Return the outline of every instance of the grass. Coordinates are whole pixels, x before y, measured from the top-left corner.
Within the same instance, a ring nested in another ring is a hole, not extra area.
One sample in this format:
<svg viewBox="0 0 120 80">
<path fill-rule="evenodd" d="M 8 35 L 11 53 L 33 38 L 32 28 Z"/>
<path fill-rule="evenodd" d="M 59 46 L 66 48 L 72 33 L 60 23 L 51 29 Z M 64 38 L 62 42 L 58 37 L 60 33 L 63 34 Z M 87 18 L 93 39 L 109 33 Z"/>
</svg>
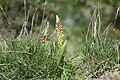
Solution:
<svg viewBox="0 0 120 80">
<path fill-rule="evenodd" d="M 98 10 L 98 12 L 95 10 L 92 16 L 91 20 L 87 33 L 86 33 L 84 38 L 83 39 L 85 43 L 82 50 L 78 51 L 82 53 L 78 54 L 82 57 L 80 57 L 81 64 L 83 68 L 83 74 L 87 76 L 90 76 L 90 78 L 99 78 L 107 71 L 115 71 L 115 69 L 119 69 L 119 63 L 120 59 L 119 55 L 120 55 L 119 49 L 120 51 L 119 45 L 119 41 L 114 40 L 111 38 L 110 38 L 108 34 L 109 34 L 109 26 L 111 25 L 108 25 L 108 26 L 102 33 L 101 28 L 100 15 Z M 114 80 L 117 80 L 119 79 L 115 79 L 115 78 L 114 76 Z"/>
<path fill-rule="evenodd" d="M 19 80 L 30 79 L 34 80 L 39 79 L 59 79 L 61 78 L 66 79 L 72 77 L 72 67 L 70 63 L 69 65 L 69 61 L 66 61 L 64 57 L 64 53 L 67 42 L 67 41 L 60 41 L 60 45 L 58 44 L 59 42 L 45 40 L 45 38 L 44 37 L 47 36 L 47 32 L 45 35 L 44 33 L 41 39 L 41 36 L 38 34 L 28 34 L 28 35 L 23 34 L 18 37 L 19 38 L 13 39 L 8 39 L 4 40 L 7 46 L 7 47 L 5 46 L 3 42 L 2 42 L 0 50 L 0 70 L 1 76 L 0 74 L 0 79 L 5 80 L 11 79 L 12 80 L 16 79 Z M 58 41 L 59 39 L 61 40 L 61 36 L 60 38 L 58 33 Z M 44 38 L 44 43 L 43 41 L 43 37 Z M 25 32 L 23 31 L 22 31 L 23 33 Z"/>
<path fill-rule="evenodd" d="M 89 27 L 87 32 L 83 37 L 84 44 L 79 46 L 82 43 L 78 43 L 78 46 L 79 50 L 74 51 L 77 55 L 77 57 L 73 56 L 74 57 L 70 59 L 66 59 L 67 57 L 65 54 L 66 47 L 67 43 L 67 41 L 63 39 L 63 35 L 65 36 L 63 33 L 62 26 L 58 16 L 56 18 L 56 34 L 57 32 L 56 40 L 50 40 L 48 32 L 49 30 L 49 25 L 47 25 L 47 27 L 43 32 L 42 37 L 38 34 L 32 33 L 32 31 L 28 33 L 24 25 L 19 36 L 16 38 L 5 38 L 7 39 L 1 41 L 0 44 L 0 80 L 36 80 L 45 79 L 50 80 L 48 79 L 55 80 L 85 80 L 89 77 L 90 78 L 94 78 L 96 79 L 101 77 L 106 71 L 115 70 L 119 70 L 119 63 L 120 59 L 119 54 L 120 56 L 120 50 L 119 45 L 120 47 L 119 41 L 116 41 L 109 38 L 107 34 L 108 34 L 108 28 L 102 33 L 101 29 L 101 25 L 99 13 L 100 12 L 94 11 Z M 74 63 L 74 60 L 78 60 L 77 64 Z M 118 80 L 117 77 L 116 80 Z M 81 46 L 82 46 L 82 50 L 81 47 Z"/>
</svg>

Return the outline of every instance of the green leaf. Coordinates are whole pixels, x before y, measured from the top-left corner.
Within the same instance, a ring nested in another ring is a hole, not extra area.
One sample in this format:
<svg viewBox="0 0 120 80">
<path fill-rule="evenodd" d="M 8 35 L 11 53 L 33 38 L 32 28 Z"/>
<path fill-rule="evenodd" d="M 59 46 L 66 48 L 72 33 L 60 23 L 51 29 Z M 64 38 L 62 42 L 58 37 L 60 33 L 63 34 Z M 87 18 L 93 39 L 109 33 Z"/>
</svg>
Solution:
<svg viewBox="0 0 120 80">
<path fill-rule="evenodd" d="M 64 43 L 59 49 L 57 53 L 57 65 L 58 65 L 62 57 L 65 50 L 65 49 L 67 42 L 66 40 Z"/>
</svg>

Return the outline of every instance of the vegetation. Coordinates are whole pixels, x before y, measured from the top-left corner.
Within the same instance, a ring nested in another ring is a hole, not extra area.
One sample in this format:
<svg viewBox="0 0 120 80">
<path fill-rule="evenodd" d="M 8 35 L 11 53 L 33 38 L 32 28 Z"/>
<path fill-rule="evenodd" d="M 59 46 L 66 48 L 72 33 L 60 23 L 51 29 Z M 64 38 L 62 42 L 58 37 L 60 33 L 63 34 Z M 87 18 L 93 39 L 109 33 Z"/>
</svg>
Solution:
<svg viewBox="0 0 120 80">
<path fill-rule="evenodd" d="M 45 8 L 45 6 L 40 9 L 39 8 L 39 7 L 34 10 L 32 15 L 31 12 L 28 16 L 27 12 L 29 13 L 27 9 L 28 9 L 40 3 L 41 3 L 41 6 L 45 5 L 50 6 L 47 2 L 43 3 L 38 0 L 35 0 L 35 4 L 33 5 L 32 1 L 28 1 L 29 6 L 26 6 L 26 0 L 20 4 L 24 4 L 23 9 L 23 13 L 24 17 L 21 21 L 21 18 L 17 18 L 18 16 L 15 17 L 15 21 L 19 19 L 20 19 L 22 26 L 19 30 L 18 28 L 19 33 L 17 33 L 17 34 L 13 32 L 6 38 L 0 35 L 0 80 L 86 80 L 90 79 L 94 80 L 98 79 L 103 80 L 103 79 L 107 80 L 108 79 L 119 80 L 120 78 L 120 42 L 119 40 L 115 40 L 110 37 L 110 29 L 111 24 L 110 24 L 104 29 L 102 29 L 104 24 L 101 18 L 101 14 L 100 12 L 101 10 L 99 4 L 96 9 L 92 12 L 91 19 L 84 20 L 87 21 L 91 20 L 90 21 L 85 23 L 83 18 L 83 20 L 84 24 L 88 24 L 86 28 L 81 28 L 82 30 L 81 31 L 79 27 L 75 27 L 73 31 L 73 27 L 66 27 L 67 25 L 64 26 L 64 19 L 62 23 L 58 15 L 55 16 L 55 18 L 52 16 L 48 16 L 46 15 L 50 15 L 49 10 L 50 7 Z M 12 27 L 11 21 L 9 17 L 4 10 L 4 7 L 8 12 L 8 9 L 3 6 L 1 10 L 10 28 L 11 27 Z M 35 22 L 39 21 L 38 16 L 39 10 L 43 11 L 42 15 L 39 16 L 42 18 L 39 24 Z M 71 5 L 75 5 L 76 0 L 75 2 L 71 1 L 67 1 L 61 0 L 62 1 L 58 1 L 58 3 L 62 2 L 67 3 L 71 3 Z M 15 5 L 9 5 L 14 3 L 16 1 L 12 0 L 14 1 L 9 1 L 12 3 L 8 3 L 6 2 L 1 4 L 7 4 L 11 7 Z M 59 13 L 63 18 L 65 13 L 64 14 L 60 11 Z M 48 9 L 48 12 L 44 12 L 44 9 Z M 70 50 L 71 46 L 72 46 L 74 50 Z M 55 0 L 50 0 L 51 2 Z M 79 25 L 79 20 L 78 19 L 78 23 Z M 84 6 L 85 2 L 83 2 Z M 13 21 L 13 23 L 17 23 L 15 22 Z M 71 11 L 67 12 L 70 13 Z M 57 5 L 57 0 L 56 3 Z"/>
</svg>

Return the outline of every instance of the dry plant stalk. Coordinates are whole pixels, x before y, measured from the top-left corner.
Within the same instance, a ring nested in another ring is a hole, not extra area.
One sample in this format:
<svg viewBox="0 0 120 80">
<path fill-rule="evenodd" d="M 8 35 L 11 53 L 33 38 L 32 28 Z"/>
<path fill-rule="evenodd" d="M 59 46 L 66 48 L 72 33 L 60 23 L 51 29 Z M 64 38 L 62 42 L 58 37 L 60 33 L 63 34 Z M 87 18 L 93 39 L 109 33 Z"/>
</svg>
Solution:
<svg viewBox="0 0 120 80">
<path fill-rule="evenodd" d="M 48 38 L 48 34 L 49 22 L 47 22 L 47 25 L 44 31 L 42 38 L 43 43 L 46 43 L 49 39 Z"/>
</svg>

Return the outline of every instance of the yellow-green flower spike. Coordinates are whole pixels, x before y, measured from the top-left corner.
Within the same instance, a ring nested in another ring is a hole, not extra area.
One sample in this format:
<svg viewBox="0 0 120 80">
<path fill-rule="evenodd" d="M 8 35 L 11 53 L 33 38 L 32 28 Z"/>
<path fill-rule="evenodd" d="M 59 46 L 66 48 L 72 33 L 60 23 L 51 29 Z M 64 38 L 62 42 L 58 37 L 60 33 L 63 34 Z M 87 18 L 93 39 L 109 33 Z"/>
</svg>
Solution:
<svg viewBox="0 0 120 80">
<path fill-rule="evenodd" d="M 58 46 L 62 46 L 63 42 L 63 37 L 64 35 L 63 34 L 62 25 L 58 16 L 57 14 L 56 16 L 56 29 L 58 40 Z"/>
</svg>

